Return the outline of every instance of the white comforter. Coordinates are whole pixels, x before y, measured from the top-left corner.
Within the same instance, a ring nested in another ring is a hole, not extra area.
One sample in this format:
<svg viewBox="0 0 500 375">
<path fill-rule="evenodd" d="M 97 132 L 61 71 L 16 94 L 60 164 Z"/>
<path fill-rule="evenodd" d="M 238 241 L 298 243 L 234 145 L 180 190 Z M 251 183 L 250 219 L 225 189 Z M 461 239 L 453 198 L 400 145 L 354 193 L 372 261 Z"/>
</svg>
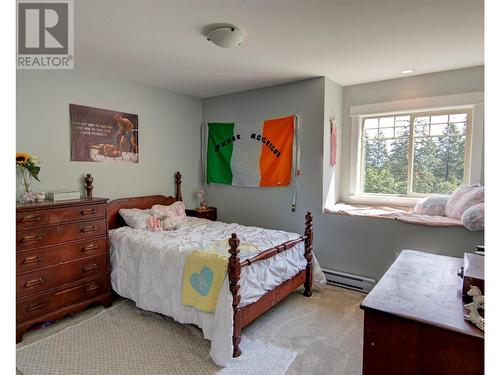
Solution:
<svg viewBox="0 0 500 375">
<path fill-rule="evenodd" d="M 217 222 L 195 218 L 186 218 L 176 230 L 155 232 L 127 227 L 123 227 L 110 231 L 110 250 L 112 287 L 119 295 L 134 300 L 139 308 L 160 313 L 172 317 L 178 322 L 195 324 L 202 329 L 205 338 L 211 340 L 211 356 L 215 363 L 224 367 L 232 356 L 232 339 L 233 321 L 232 296 L 229 290 L 227 276 L 219 295 L 215 314 L 198 311 L 192 307 L 183 305 L 181 296 L 183 271 L 186 255 L 192 250 L 205 248 L 209 242 L 228 239 L 232 233 L 236 233 L 241 241 L 249 242 L 257 246 L 259 250 L 265 250 L 292 239 L 299 238 L 298 234 L 281 231 Z M 306 267 L 304 256 L 304 243 L 302 242 L 292 248 L 275 256 L 242 268 L 240 282 L 241 306 L 254 302 L 269 290 L 295 275 Z M 324 283 L 324 278 L 315 259 L 315 282 Z"/>
</svg>

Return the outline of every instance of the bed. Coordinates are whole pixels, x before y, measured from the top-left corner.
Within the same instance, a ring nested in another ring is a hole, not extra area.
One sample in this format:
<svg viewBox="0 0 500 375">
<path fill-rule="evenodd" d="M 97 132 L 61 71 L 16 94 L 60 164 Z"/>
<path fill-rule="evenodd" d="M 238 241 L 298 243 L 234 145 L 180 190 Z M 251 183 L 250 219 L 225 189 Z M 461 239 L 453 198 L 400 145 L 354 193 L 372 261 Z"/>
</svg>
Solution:
<svg viewBox="0 0 500 375">
<path fill-rule="evenodd" d="M 159 195 L 116 199 L 107 203 L 107 215 L 110 238 L 111 277 L 113 289 L 117 294 L 133 300 L 139 308 L 164 314 L 182 323 L 194 324 L 201 328 L 206 338 L 212 341 L 211 357 L 217 365 L 225 366 L 230 359 L 241 355 L 240 344 L 242 328 L 250 323 L 299 287 L 304 286 L 304 296 L 308 297 L 312 295 L 314 255 L 312 251 L 313 237 L 312 216 L 309 211 L 305 216 L 305 230 L 303 235 L 254 227 L 247 227 L 232 223 L 212 222 L 204 219 L 188 218 L 180 228 L 171 232 L 151 232 L 128 228 L 119 213 L 119 209 L 128 208 L 148 209 L 157 204 L 167 206 L 182 200 L 181 185 L 181 175 L 178 171 L 175 176 L 176 190 L 175 197 Z M 183 263 L 188 250 L 207 242 L 225 237 L 228 250 L 227 276 L 220 291 L 215 314 L 199 311 L 189 306 L 182 306 L 177 285 L 181 282 Z M 252 254 L 240 252 L 240 241 L 255 243 L 259 250 Z"/>
</svg>

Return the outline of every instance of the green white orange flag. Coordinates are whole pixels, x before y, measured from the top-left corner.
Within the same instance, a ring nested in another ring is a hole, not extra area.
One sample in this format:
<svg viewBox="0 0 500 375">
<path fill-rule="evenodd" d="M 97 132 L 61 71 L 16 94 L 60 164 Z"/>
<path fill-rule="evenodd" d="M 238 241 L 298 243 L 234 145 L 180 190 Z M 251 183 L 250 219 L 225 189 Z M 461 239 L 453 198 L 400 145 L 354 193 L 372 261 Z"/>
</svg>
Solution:
<svg viewBox="0 0 500 375">
<path fill-rule="evenodd" d="M 292 178 L 292 170 L 295 123 L 295 115 L 287 117 L 256 122 L 214 123 L 208 123 L 206 159 L 206 183 L 217 183 L 248 187 L 269 186 L 289 186 Z"/>
</svg>

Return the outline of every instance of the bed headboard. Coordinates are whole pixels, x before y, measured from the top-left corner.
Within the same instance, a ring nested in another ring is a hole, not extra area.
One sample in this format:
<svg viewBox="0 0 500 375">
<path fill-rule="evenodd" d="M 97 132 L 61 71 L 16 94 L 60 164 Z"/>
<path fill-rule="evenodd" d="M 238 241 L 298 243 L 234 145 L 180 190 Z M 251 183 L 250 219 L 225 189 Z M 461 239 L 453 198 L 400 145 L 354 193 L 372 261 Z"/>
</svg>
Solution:
<svg viewBox="0 0 500 375">
<path fill-rule="evenodd" d="M 181 176 L 180 172 L 176 172 L 175 177 L 176 188 L 175 193 L 176 191 L 175 197 L 170 196 L 158 195 L 123 198 L 116 199 L 111 201 L 107 204 L 107 210 L 108 229 L 115 229 L 126 225 L 118 211 L 123 208 L 135 208 L 144 209 L 151 208 L 154 204 L 165 205 L 170 205 L 177 201 L 182 201 L 181 184 Z"/>
</svg>

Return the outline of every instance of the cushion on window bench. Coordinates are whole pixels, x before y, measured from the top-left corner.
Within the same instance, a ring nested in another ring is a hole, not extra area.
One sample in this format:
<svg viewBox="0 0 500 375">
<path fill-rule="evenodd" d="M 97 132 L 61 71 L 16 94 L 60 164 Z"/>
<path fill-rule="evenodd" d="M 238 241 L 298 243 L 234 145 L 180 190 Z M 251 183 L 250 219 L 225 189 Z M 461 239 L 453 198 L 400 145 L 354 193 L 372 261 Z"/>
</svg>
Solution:
<svg viewBox="0 0 500 375">
<path fill-rule="evenodd" d="M 484 203 L 484 187 L 479 184 L 472 185 L 464 185 L 459 187 L 453 192 L 448 201 L 445 208 L 445 215 L 452 218 L 461 219 L 463 213 L 469 208 L 475 205 L 480 203 Z"/>
<path fill-rule="evenodd" d="M 461 218 L 461 222 L 468 230 L 473 231 L 484 230 L 484 203 L 480 203 L 470 207 L 464 211 Z"/>
<path fill-rule="evenodd" d="M 414 208 L 414 212 L 417 214 L 436 216 L 445 216 L 445 207 L 447 203 L 450 196 L 448 195 L 441 195 L 437 196 L 431 196 L 418 201 Z"/>
</svg>

